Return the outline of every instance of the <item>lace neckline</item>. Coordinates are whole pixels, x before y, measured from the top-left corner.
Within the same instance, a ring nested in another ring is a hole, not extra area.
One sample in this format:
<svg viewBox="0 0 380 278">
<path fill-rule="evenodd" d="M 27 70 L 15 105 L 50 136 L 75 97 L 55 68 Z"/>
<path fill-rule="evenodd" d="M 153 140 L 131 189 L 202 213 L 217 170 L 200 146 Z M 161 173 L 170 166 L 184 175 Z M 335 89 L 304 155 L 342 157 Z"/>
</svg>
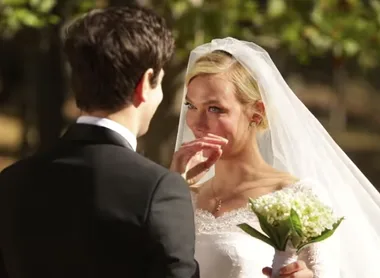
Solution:
<svg viewBox="0 0 380 278">
<path fill-rule="evenodd" d="M 249 223 L 254 226 L 258 229 L 260 229 L 258 222 L 257 216 L 251 211 L 248 205 L 246 207 L 242 207 L 225 212 L 218 216 L 213 215 L 212 213 L 206 210 L 202 209 L 195 209 L 195 217 L 196 235 L 198 236 L 202 234 L 206 235 L 213 234 L 222 234 L 234 232 L 243 233 L 243 232 L 237 225 L 244 223 Z"/>
<path fill-rule="evenodd" d="M 219 216 L 215 216 L 214 214 L 207 210 L 199 208 L 195 208 L 195 211 L 197 215 L 203 215 L 208 218 L 215 219 L 213 220 L 221 219 L 230 218 L 228 217 L 234 216 L 241 213 L 242 212 L 250 212 L 250 207 L 248 203 L 246 206 L 241 207 L 224 212 L 220 215 Z"/>
<path fill-rule="evenodd" d="M 244 206 L 227 211 L 223 212 L 220 216 L 216 216 L 211 212 L 205 209 L 198 208 L 197 205 L 197 197 L 198 193 L 192 191 L 191 194 L 194 209 L 197 216 L 201 215 L 210 219 L 212 219 L 216 220 L 228 218 L 232 216 L 235 216 L 243 212 L 251 212 L 249 203 L 248 203 Z M 302 186 L 303 181 L 299 180 L 298 181 L 283 188 L 278 190 L 281 190 L 288 187 L 298 186 Z M 273 193 L 274 192 L 270 192 L 263 195 L 262 196 L 268 195 Z"/>
</svg>

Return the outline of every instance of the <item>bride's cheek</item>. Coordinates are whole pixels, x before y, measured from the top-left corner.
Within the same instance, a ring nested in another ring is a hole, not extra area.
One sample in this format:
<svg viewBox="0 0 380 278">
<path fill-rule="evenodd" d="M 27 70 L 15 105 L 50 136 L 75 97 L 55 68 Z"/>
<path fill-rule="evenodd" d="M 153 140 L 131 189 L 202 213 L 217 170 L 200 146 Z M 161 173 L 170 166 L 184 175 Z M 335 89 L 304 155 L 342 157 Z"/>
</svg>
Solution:
<svg viewBox="0 0 380 278">
<path fill-rule="evenodd" d="M 236 129 L 237 123 L 235 122 L 231 119 L 227 118 L 224 118 L 219 120 L 221 129 L 222 129 L 225 134 L 226 135 L 230 136 L 234 134 Z"/>
<path fill-rule="evenodd" d="M 210 131 L 216 135 L 224 138 L 228 140 L 229 139 L 228 137 L 229 133 L 228 131 L 229 129 L 227 125 L 226 127 L 226 123 L 219 119 L 214 119 L 210 121 Z"/>
</svg>

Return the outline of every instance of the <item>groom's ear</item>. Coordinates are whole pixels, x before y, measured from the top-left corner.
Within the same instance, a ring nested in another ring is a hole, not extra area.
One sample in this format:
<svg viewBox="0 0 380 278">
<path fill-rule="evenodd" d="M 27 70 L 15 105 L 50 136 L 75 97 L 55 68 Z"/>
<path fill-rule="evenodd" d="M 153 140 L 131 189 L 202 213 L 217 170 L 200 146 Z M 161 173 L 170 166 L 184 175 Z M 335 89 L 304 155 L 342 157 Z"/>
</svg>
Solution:
<svg viewBox="0 0 380 278">
<path fill-rule="evenodd" d="M 149 68 L 143 75 L 136 87 L 135 89 L 133 102 L 136 107 L 137 107 L 142 103 L 146 102 L 149 97 L 149 93 L 152 89 L 150 81 L 153 76 L 154 72 L 152 68 Z"/>
</svg>

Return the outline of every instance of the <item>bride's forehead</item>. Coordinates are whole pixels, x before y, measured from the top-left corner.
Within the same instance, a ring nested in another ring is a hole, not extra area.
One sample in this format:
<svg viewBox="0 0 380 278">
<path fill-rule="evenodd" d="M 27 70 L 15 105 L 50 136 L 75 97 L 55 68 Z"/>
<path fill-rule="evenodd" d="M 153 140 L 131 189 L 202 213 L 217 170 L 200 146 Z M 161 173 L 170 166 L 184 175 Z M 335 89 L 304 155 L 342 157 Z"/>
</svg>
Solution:
<svg viewBox="0 0 380 278">
<path fill-rule="evenodd" d="M 209 95 L 217 95 L 221 97 L 226 97 L 230 95 L 234 92 L 235 86 L 228 79 L 225 75 L 205 75 L 203 76 L 198 76 L 193 79 L 189 84 L 187 90 L 187 94 L 196 97 L 202 97 L 200 96 L 206 97 Z"/>
<path fill-rule="evenodd" d="M 199 82 L 190 83 L 188 87 L 186 96 L 188 100 L 195 102 L 207 102 L 211 100 L 225 101 L 229 101 L 235 97 L 235 87 L 232 83 L 228 81 L 224 82 L 223 80 L 219 82 Z"/>
</svg>

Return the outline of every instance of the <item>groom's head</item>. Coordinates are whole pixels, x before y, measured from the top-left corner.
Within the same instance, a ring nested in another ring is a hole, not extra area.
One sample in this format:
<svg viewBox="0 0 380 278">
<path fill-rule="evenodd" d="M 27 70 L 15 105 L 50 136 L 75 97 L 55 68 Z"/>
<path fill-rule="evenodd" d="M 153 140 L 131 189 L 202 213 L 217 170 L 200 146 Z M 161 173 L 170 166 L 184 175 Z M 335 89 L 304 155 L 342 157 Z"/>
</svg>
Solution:
<svg viewBox="0 0 380 278">
<path fill-rule="evenodd" d="M 138 119 L 135 128 L 137 135 L 141 135 L 146 132 L 152 117 L 162 99 L 161 83 L 163 75 L 163 67 L 173 54 L 174 46 L 174 40 L 170 31 L 166 26 L 164 19 L 147 9 L 136 6 L 128 6 L 126 7 L 112 7 L 105 9 L 92 11 L 73 22 L 66 30 L 64 40 L 64 49 L 67 55 L 72 71 L 72 86 L 75 94 L 77 106 L 83 111 L 90 114 L 102 112 L 106 115 L 118 113 L 127 109 L 134 111 L 133 116 Z"/>
</svg>

